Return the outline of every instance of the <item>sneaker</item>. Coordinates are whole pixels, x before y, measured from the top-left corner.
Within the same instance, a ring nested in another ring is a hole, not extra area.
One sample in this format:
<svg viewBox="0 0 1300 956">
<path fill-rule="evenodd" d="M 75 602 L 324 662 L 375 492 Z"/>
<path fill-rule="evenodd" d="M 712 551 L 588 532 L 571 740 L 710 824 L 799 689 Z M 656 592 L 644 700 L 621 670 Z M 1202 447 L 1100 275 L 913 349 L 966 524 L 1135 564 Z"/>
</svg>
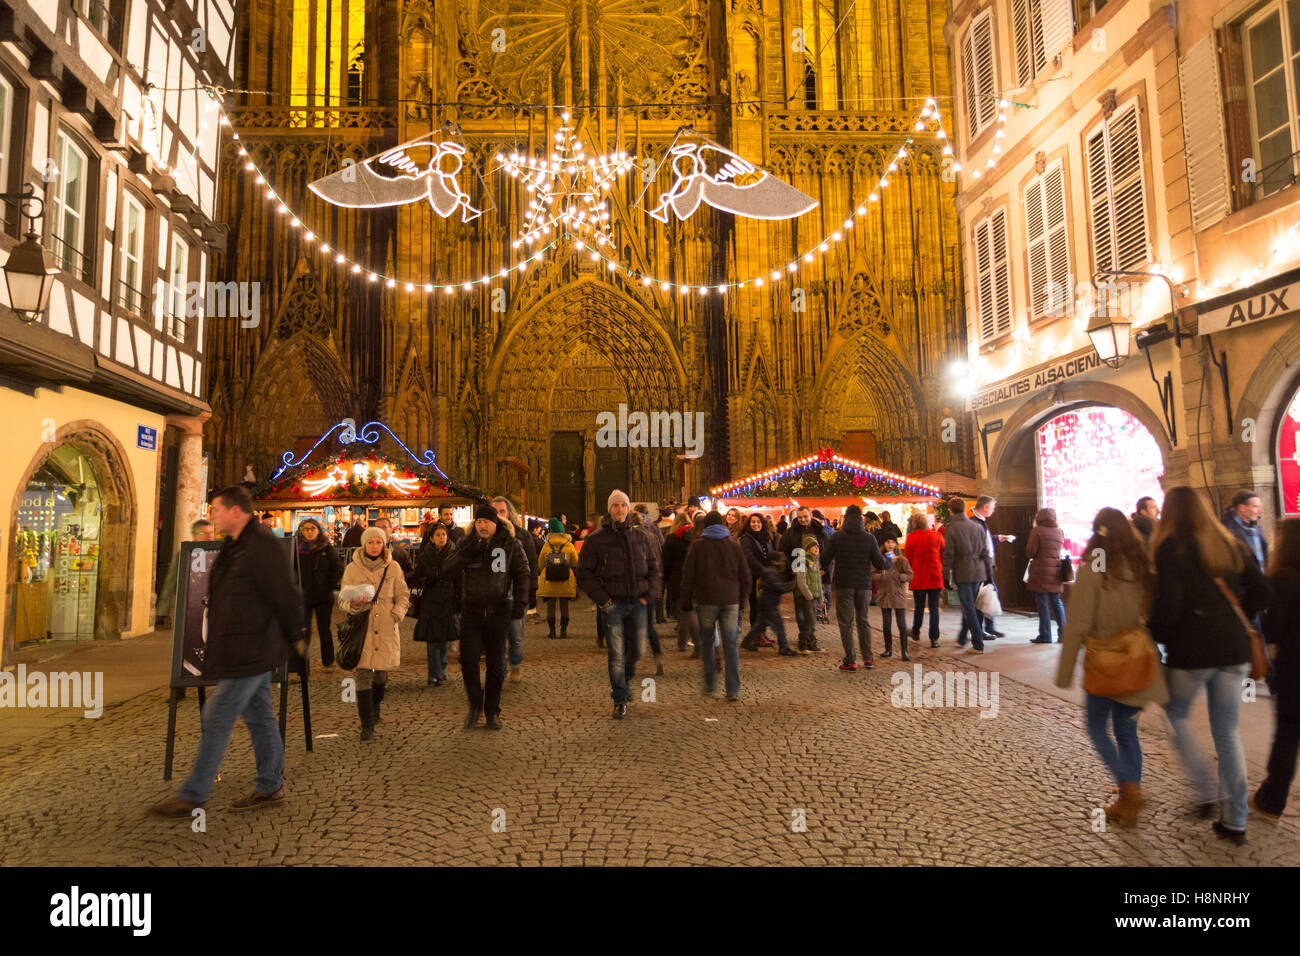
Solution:
<svg viewBox="0 0 1300 956">
<path fill-rule="evenodd" d="M 856 663 L 841 663 L 838 668 L 842 671 L 855 671 L 858 669 Z"/>
<path fill-rule="evenodd" d="M 939 641 L 935 640 L 931 640 L 930 645 L 931 649 L 937 649 L 939 646 Z"/>
<path fill-rule="evenodd" d="M 509 680 L 512 682 L 519 682 L 522 680 L 521 671 L 522 664 L 518 664 L 510 668 Z"/>
<path fill-rule="evenodd" d="M 1228 827 L 1220 821 L 1215 821 L 1212 825 L 1213 831 L 1220 837 L 1229 840 L 1237 846 L 1243 846 L 1247 844 L 1246 830 L 1239 830 Z"/>
<path fill-rule="evenodd" d="M 173 796 L 164 800 L 150 808 L 150 813 L 156 816 L 170 818 L 191 817 L 194 809 L 203 807 L 205 803 L 192 803 L 177 796 Z"/>
<path fill-rule="evenodd" d="M 726 695 L 726 701 L 730 703 L 735 703 L 740 701 L 740 697 L 737 695 Z"/>
<path fill-rule="evenodd" d="M 499 715 L 495 714 L 487 716 L 486 723 L 486 729 L 491 730 L 501 730 L 502 726 L 499 719 Z"/>
<path fill-rule="evenodd" d="M 989 641 L 996 640 L 1000 636 L 1005 636 L 1005 634 L 1001 634 L 1001 632 L 986 632 L 983 636 L 984 641 Z"/>
<path fill-rule="evenodd" d="M 761 636 L 754 642 L 757 647 L 762 647 L 766 648 L 775 646 L 775 643 L 769 638 L 764 635 Z"/>
<path fill-rule="evenodd" d="M 971 647 L 965 651 L 966 655 L 981 655 L 985 654 L 985 649 Z"/>
<path fill-rule="evenodd" d="M 1251 811 L 1271 823 L 1276 823 L 1280 821 L 1281 813 L 1275 813 L 1264 810 L 1257 806 L 1256 799 L 1256 795 L 1251 795 L 1248 800 L 1248 805 Z"/>
<path fill-rule="evenodd" d="M 778 652 L 779 656 L 784 656 L 793 657 L 800 656 L 799 652 L 787 646 L 788 647 L 782 649 Z"/>
<path fill-rule="evenodd" d="M 958 638 L 956 644 L 960 647 L 966 647 L 968 640 L 967 638 Z"/>
<path fill-rule="evenodd" d="M 863 665 L 862 665 L 864 669 L 874 669 L 875 667 L 873 659 L 864 660 Z"/>
<path fill-rule="evenodd" d="M 997 638 L 1006 637 L 1005 633 L 995 629 L 991 629 L 986 633 L 992 636 L 992 638 Z"/>
<path fill-rule="evenodd" d="M 616 703 L 614 706 L 613 718 L 620 720 L 626 718 L 628 710 L 627 703 Z"/>
<path fill-rule="evenodd" d="M 1051 644 L 1054 642 L 1049 638 L 1045 639 L 1040 637 L 1033 639 L 1028 643 L 1035 644 Z"/>
<path fill-rule="evenodd" d="M 821 654 L 825 650 L 816 644 L 812 644 L 808 649 L 809 653 L 816 654 Z"/>
<path fill-rule="evenodd" d="M 249 810 L 281 802 L 287 797 L 282 785 L 278 790 L 271 794 L 260 794 L 255 791 L 245 797 L 236 799 L 229 804 L 229 809 L 235 811 Z"/>
</svg>

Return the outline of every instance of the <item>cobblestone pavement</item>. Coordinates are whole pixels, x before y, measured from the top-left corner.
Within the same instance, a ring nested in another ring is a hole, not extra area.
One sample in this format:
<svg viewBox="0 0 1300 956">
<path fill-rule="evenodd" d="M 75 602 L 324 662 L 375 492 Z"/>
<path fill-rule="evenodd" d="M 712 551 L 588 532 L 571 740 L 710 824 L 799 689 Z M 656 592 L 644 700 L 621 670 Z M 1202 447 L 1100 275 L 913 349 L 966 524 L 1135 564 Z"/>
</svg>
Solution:
<svg viewBox="0 0 1300 956">
<path fill-rule="evenodd" d="M 181 704 L 175 781 L 161 780 L 167 699 L 161 688 L 108 708 L 101 719 L 74 721 L 0 754 L 0 862 L 7 864 L 835 864 L 1300 865 L 1300 829 L 1291 818 L 1274 827 L 1252 816 L 1247 847 L 1233 848 L 1184 813 L 1194 798 L 1166 735 L 1144 729 L 1145 783 L 1152 800 L 1140 830 L 1093 832 L 1091 813 L 1110 799 L 1105 772 L 1087 740 L 1079 707 L 1003 676 L 996 718 L 982 719 L 977 708 L 905 708 L 891 706 L 891 674 L 913 666 L 877 658 L 877 670 L 840 673 L 835 652 L 800 658 L 742 652 L 742 703 L 703 697 L 698 662 L 667 649 L 667 674 L 654 680 L 654 701 L 636 700 L 626 721 L 612 721 L 604 651 L 595 647 L 591 606 L 581 603 L 566 642 L 546 640 L 544 624 L 528 624 L 523 682 L 506 684 L 501 733 L 461 730 L 465 703 L 457 665 L 446 687 L 425 688 L 423 646 L 406 639 L 374 741 L 361 744 L 354 705 L 341 703 L 340 674 L 311 679 L 315 751 L 305 752 L 296 686 L 291 688 L 285 804 L 252 813 L 230 813 L 227 802 L 252 788 L 253 760 L 246 732 L 238 726 L 207 810 L 206 832 L 193 832 L 190 822 L 150 818 L 146 806 L 171 793 L 187 772 L 198 740 L 194 693 Z M 913 655 L 926 671 L 977 673 L 950 651 L 957 618 L 945 615 L 943 648 Z M 839 645 L 834 627 L 821 625 L 823 647 Z M 654 672 L 646 657 L 638 680 Z M 1252 786 L 1263 770 L 1251 760 Z"/>
</svg>

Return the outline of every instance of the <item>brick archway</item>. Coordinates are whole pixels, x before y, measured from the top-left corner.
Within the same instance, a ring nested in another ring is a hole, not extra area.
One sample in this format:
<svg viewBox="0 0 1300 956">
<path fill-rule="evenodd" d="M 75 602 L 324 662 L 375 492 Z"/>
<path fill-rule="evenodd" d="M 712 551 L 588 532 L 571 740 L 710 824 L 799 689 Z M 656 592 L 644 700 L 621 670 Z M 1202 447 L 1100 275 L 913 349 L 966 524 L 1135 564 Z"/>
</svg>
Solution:
<svg viewBox="0 0 1300 956">
<path fill-rule="evenodd" d="M 16 518 L 23 494 L 32 477 L 56 448 L 66 445 L 74 448 L 90 462 L 103 502 L 100 529 L 100 548 L 95 606 L 95 640 L 120 639 L 122 632 L 132 628 L 132 591 L 134 564 L 133 540 L 138 512 L 138 500 L 134 481 L 124 447 L 104 426 L 94 420 L 77 420 L 58 428 L 54 441 L 44 445 L 30 461 L 16 487 L 10 509 L 9 528 L 16 527 Z M 4 664 L 11 663 L 15 638 L 13 619 L 7 619 L 4 633 Z M 19 556 L 16 548 L 11 548 L 7 571 L 10 582 L 17 581 Z"/>
</svg>

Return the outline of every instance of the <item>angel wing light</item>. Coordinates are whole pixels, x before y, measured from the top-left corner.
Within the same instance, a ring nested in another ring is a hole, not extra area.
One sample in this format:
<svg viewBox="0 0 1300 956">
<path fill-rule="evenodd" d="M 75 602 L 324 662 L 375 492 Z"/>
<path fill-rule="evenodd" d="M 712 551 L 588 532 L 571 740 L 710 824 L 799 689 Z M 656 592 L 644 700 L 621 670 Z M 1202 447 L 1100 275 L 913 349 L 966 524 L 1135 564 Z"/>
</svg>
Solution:
<svg viewBox="0 0 1300 956">
<path fill-rule="evenodd" d="M 459 185 L 459 175 L 464 167 L 465 147 L 455 142 L 418 138 L 307 184 L 308 188 L 326 201 L 336 205 L 354 208 L 370 208 L 407 204 L 425 197 L 440 217 L 447 218 L 459 207 L 463 223 L 481 216 L 481 210 L 471 206 L 469 195 Z"/>
<path fill-rule="evenodd" d="M 670 207 L 680 221 L 694 213 L 701 202 L 720 210 L 745 217 L 776 220 L 794 218 L 816 207 L 819 202 L 733 152 L 710 140 L 675 145 L 669 151 L 674 180 L 668 191 L 660 195 L 658 206 L 648 212 L 662 222 L 667 222 Z"/>
</svg>

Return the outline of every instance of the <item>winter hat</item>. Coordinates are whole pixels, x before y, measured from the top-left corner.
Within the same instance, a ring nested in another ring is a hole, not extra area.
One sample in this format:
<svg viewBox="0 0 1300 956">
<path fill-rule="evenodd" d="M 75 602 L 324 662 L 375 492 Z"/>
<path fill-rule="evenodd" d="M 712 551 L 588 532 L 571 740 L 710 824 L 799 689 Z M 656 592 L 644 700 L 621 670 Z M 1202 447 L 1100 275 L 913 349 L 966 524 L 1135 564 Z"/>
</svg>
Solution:
<svg viewBox="0 0 1300 956">
<path fill-rule="evenodd" d="M 845 510 L 845 517 L 852 515 L 861 516 L 862 514 L 862 510 L 860 506 L 856 504 L 850 504 Z"/>
<path fill-rule="evenodd" d="M 365 529 L 361 535 L 361 545 L 364 549 L 370 539 L 377 539 L 386 546 L 388 539 L 383 529 L 372 526 Z"/>
<path fill-rule="evenodd" d="M 607 511 L 611 509 L 613 504 L 620 501 L 624 504 L 630 505 L 630 499 L 625 493 L 616 489 L 609 494 L 607 505 Z"/>
<path fill-rule="evenodd" d="M 705 520 L 705 526 L 721 525 L 725 523 L 725 518 L 720 512 L 713 510 L 708 513 Z"/>
<path fill-rule="evenodd" d="M 802 548 L 806 553 L 810 553 L 813 547 L 820 547 L 820 543 L 816 537 L 811 535 L 805 535 L 802 541 Z"/>
<path fill-rule="evenodd" d="M 558 517 L 552 517 L 548 522 L 547 527 L 548 533 L 559 535 L 565 533 L 565 530 L 561 522 Z"/>
<path fill-rule="evenodd" d="M 486 519 L 494 521 L 498 521 L 498 516 L 496 510 L 491 504 L 485 502 L 477 505 L 474 511 L 474 519 Z"/>
</svg>

